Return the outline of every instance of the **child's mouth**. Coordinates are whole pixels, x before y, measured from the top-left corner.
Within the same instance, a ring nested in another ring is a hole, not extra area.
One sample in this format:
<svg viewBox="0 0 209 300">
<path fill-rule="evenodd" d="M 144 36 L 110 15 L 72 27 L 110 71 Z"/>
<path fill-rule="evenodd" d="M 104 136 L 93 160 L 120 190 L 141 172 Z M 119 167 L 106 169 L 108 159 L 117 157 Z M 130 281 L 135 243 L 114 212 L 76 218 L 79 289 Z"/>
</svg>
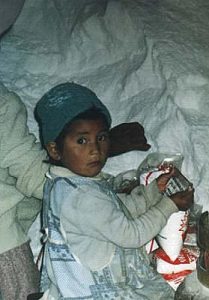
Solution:
<svg viewBox="0 0 209 300">
<path fill-rule="evenodd" d="M 88 164 L 90 167 L 96 167 L 101 166 L 101 162 L 99 161 L 95 161 Z"/>
</svg>

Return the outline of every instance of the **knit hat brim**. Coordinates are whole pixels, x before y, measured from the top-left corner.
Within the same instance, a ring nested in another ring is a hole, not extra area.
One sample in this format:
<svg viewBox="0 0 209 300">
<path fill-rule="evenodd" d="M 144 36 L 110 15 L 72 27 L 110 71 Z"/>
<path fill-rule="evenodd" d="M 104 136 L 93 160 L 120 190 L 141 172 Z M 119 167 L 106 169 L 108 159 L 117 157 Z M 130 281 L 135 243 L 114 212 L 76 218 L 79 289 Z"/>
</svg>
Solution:
<svg viewBox="0 0 209 300">
<path fill-rule="evenodd" d="M 49 90 L 38 102 L 35 109 L 35 116 L 39 124 L 41 132 L 41 138 L 44 145 L 56 140 L 59 135 L 66 124 L 72 120 L 81 113 L 82 113 L 92 108 L 94 108 L 101 112 L 104 116 L 106 120 L 109 127 L 111 126 L 111 117 L 109 112 L 107 108 L 99 99 L 94 92 L 86 87 L 73 83 L 67 82 L 58 85 Z"/>
</svg>

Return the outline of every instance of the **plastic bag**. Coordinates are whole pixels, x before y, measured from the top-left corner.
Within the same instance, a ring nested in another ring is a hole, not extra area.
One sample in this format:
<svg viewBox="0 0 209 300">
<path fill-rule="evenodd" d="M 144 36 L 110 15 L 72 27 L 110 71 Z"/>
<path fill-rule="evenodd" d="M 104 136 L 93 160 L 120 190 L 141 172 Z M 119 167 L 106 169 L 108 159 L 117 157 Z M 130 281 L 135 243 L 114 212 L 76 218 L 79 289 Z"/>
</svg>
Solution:
<svg viewBox="0 0 209 300">
<path fill-rule="evenodd" d="M 179 211 L 179 212 L 172 214 L 168 220 L 166 225 L 157 236 L 156 239 L 157 242 L 160 246 L 166 253 L 173 262 L 178 257 L 182 247 L 188 223 L 189 212 Z M 182 165 L 183 160 L 183 156 L 179 153 L 175 154 L 161 153 L 150 153 L 146 158 L 140 165 L 137 170 L 137 176 L 141 184 L 147 185 L 153 180 L 162 174 L 166 172 L 166 168 L 164 166 L 172 164 L 180 170 Z M 169 193 L 171 193 L 169 186 Z M 176 191 L 176 188 L 172 189 Z M 168 187 L 169 183 L 168 181 Z"/>
<path fill-rule="evenodd" d="M 162 249 L 158 249 L 155 253 L 157 270 L 163 277 L 171 286 L 174 290 L 176 290 L 185 277 L 196 269 L 196 263 L 199 256 L 199 251 L 198 247 L 183 247 L 181 250 L 179 255 L 175 261 L 171 261 L 170 259 Z"/>
</svg>

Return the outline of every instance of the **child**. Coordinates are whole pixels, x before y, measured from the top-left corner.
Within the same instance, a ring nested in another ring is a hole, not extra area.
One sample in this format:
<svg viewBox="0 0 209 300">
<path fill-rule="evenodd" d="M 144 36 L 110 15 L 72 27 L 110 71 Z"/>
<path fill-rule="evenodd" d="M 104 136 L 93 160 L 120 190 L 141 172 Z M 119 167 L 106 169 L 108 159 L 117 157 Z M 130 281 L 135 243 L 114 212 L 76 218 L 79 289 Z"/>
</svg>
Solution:
<svg viewBox="0 0 209 300">
<path fill-rule="evenodd" d="M 46 160 L 46 153 L 36 141 L 35 136 L 29 133 L 27 125 L 27 114 L 25 106 L 17 94 L 10 91 L 0 82 L 0 159 L 0 179 L 1 177 L 0 192 L 1 205 L 0 214 L 0 235 L 1 239 L 0 248 L 0 299 L 7 300 L 26 300 L 26 295 L 39 291 L 39 273 L 37 268 L 34 263 L 34 259 L 30 247 L 27 232 L 41 208 L 41 200 L 43 196 L 43 187 L 45 179 L 45 175 L 50 165 L 42 161 Z M 144 133 L 143 127 L 137 123 L 120 124 L 111 129 L 112 137 L 109 155 L 116 155 L 126 151 L 137 150 L 145 150 L 149 148 Z M 121 144 L 125 140 L 129 141 L 125 144 Z"/>
<path fill-rule="evenodd" d="M 166 223 L 168 217 L 179 209 L 186 210 L 192 203 L 193 191 L 177 194 L 170 199 L 160 193 L 171 174 L 164 175 L 152 183 L 148 187 L 138 186 L 129 194 L 116 194 L 108 182 L 109 177 L 101 172 L 108 156 L 109 144 L 109 138 L 108 134 L 111 124 L 111 117 L 107 109 L 92 91 L 85 87 L 74 83 L 64 83 L 53 88 L 45 94 L 37 104 L 35 113 L 40 126 L 42 141 L 49 155 L 49 162 L 54 165 L 47 174 L 47 179 L 44 190 L 43 225 L 47 234 L 42 274 L 42 286 L 45 292 L 42 299 L 147 299 L 174 299 L 174 293 L 168 284 L 152 268 L 147 254 L 143 246 L 156 235 Z"/>
</svg>

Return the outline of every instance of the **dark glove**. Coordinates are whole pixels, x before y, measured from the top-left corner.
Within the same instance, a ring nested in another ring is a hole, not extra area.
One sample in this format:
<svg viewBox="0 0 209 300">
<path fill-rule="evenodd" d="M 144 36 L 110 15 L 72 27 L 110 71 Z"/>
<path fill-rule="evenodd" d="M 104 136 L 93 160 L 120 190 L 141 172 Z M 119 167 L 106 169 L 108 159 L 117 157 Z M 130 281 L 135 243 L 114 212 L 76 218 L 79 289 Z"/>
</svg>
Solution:
<svg viewBox="0 0 209 300">
<path fill-rule="evenodd" d="M 133 122 L 131 123 L 123 123 L 118 125 L 114 127 L 110 130 L 110 146 L 109 157 L 111 157 L 127 152 L 135 150 L 147 151 L 151 146 L 147 143 L 147 140 L 144 134 L 144 129 L 142 125 L 141 125 L 137 122 Z"/>
</svg>

